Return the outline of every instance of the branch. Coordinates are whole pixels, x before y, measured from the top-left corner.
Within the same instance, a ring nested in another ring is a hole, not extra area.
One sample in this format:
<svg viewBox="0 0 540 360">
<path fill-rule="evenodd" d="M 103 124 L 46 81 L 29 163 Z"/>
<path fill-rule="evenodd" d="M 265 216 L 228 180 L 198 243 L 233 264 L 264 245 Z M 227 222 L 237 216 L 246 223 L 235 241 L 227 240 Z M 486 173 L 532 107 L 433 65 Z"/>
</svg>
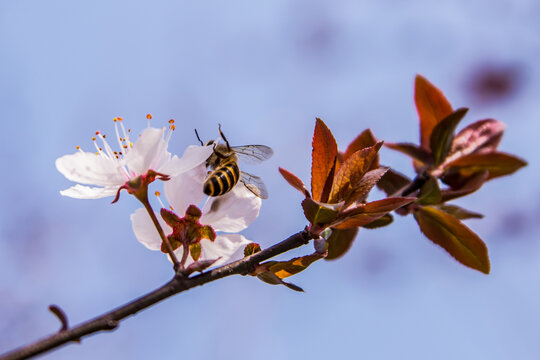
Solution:
<svg viewBox="0 0 540 360">
<path fill-rule="evenodd" d="M 118 327 L 121 320 L 174 295 L 198 286 L 229 276 L 237 274 L 246 275 L 251 272 L 256 264 L 280 254 L 309 243 L 312 236 L 305 230 L 295 234 L 284 240 L 262 251 L 237 261 L 200 274 L 192 277 L 185 277 L 180 271 L 169 282 L 149 293 L 102 315 L 69 329 L 63 329 L 59 332 L 30 344 L 1 355 L 0 360 L 12 360 L 27 359 L 36 355 L 44 353 L 73 341 L 78 342 L 85 336 L 102 331 L 113 330 Z"/>
</svg>

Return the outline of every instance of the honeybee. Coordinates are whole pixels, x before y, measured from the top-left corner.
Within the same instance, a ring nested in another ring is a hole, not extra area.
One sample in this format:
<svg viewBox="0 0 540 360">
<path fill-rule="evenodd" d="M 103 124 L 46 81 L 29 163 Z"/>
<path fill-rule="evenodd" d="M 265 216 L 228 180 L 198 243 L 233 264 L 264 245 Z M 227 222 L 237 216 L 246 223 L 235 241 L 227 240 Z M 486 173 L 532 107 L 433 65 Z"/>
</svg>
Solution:
<svg viewBox="0 0 540 360">
<path fill-rule="evenodd" d="M 221 196 L 232 190 L 235 185 L 240 182 L 250 191 L 258 197 L 264 199 L 268 198 L 268 193 L 265 185 L 260 177 L 239 170 L 238 161 L 253 164 L 257 164 L 268 159 L 273 155 L 273 151 L 270 147 L 263 145 L 230 146 L 229 142 L 221 130 L 221 125 L 219 125 L 219 134 L 226 144 L 220 144 L 212 140 L 208 141 L 206 145 L 213 145 L 214 151 L 210 157 L 206 160 L 207 167 L 210 171 L 203 185 L 203 192 L 209 196 Z M 197 138 L 202 145 L 204 145 L 199 136 L 196 130 L 195 131 Z"/>
</svg>

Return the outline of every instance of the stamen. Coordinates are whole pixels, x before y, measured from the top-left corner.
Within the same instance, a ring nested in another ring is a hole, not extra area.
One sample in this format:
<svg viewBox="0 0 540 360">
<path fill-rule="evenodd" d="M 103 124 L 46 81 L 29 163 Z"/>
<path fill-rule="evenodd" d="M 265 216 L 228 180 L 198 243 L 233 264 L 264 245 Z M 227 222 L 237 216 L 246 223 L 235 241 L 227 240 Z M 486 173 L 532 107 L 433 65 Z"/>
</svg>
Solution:
<svg viewBox="0 0 540 360">
<path fill-rule="evenodd" d="M 165 206 L 161 198 L 161 195 L 159 191 L 157 191 L 156 190 L 155 195 L 158 201 L 162 208 L 165 208 Z"/>
<path fill-rule="evenodd" d="M 92 139 L 95 149 L 96 147 L 97 152 L 96 154 L 104 156 L 106 155 L 102 153 L 100 148 L 97 144 L 96 137 L 92 137 Z"/>
<path fill-rule="evenodd" d="M 116 158 L 113 151 L 107 142 L 102 134 L 99 131 L 95 133 L 98 135 L 102 142 L 105 150 L 104 152 L 102 148 L 98 149 L 105 155 L 105 153 L 107 157 L 112 159 Z"/>
<path fill-rule="evenodd" d="M 123 147 L 122 138 L 123 137 L 120 137 L 118 126 L 118 123 L 115 119 L 115 132 L 119 147 L 121 148 Z"/>
<path fill-rule="evenodd" d="M 123 123 L 120 123 L 121 129 L 122 129 L 122 133 L 124 138 L 123 140 L 124 142 L 128 142 L 128 143 L 130 142 L 128 133 L 125 128 Z"/>
</svg>

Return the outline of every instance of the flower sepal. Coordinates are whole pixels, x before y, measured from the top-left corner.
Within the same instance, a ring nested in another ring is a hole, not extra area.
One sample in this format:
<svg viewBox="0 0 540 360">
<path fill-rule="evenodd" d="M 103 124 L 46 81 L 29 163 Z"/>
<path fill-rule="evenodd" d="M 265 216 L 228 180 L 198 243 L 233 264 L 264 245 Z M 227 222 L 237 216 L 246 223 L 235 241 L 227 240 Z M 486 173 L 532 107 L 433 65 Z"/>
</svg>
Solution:
<svg viewBox="0 0 540 360">
<path fill-rule="evenodd" d="M 213 242 L 216 238 L 216 234 L 212 227 L 208 225 L 202 225 L 199 221 L 202 215 L 201 210 L 194 205 L 190 205 L 187 209 L 184 217 L 182 219 L 172 211 L 162 208 L 160 213 L 163 219 L 172 229 L 172 233 L 167 236 L 174 251 L 181 246 L 187 246 L 194 261 L 199 259 L 201 252 L 200 241 L 203 239 L 207 239 Z M 161 252 L 168 253 L 166 245 L 162 243 L 161 248 Z"/>
<path fill-rule="evenodd" d="M 170 180 L 169 175 L 163 174 L 150 169 L 144 174 L 131 179 L 127 181 L 121 186 L 120 186 L 112 203 L 116 203 L 119 199 L 121 190 L 125 189 L 129 194 L 134 195 L 137 199 L 143 203 L 146 203 L 148 200 L 148 185 L 157 179 L 159 180 L 166 181 Z"/>
</svg>

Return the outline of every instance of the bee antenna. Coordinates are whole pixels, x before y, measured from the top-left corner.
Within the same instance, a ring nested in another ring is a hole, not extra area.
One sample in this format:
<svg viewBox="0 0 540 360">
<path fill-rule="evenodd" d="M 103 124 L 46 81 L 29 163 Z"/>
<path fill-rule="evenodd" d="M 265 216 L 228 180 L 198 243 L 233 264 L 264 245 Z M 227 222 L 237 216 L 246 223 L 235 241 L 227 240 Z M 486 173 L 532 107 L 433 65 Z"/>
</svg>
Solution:
<svg viewBox="0 0 540 360">
<path fill-rule="evenodd" d="M 222 138 L 226 143 L 228 151 L 231 152 L 231 149 L 229 143 L 227 139 L 223 133 L 221 129 L 221 124 L 218 124 L 218 127 L 220 135 Z"/>
<path fill-rule="evenodd" d="M 198 129 L 194 129 L 196 136 L 198 140 L 201 144 L 201 146 L 204 146 L 204 144 L 200 138 L 198 133 L 197 130 Z"/>
</svg>

